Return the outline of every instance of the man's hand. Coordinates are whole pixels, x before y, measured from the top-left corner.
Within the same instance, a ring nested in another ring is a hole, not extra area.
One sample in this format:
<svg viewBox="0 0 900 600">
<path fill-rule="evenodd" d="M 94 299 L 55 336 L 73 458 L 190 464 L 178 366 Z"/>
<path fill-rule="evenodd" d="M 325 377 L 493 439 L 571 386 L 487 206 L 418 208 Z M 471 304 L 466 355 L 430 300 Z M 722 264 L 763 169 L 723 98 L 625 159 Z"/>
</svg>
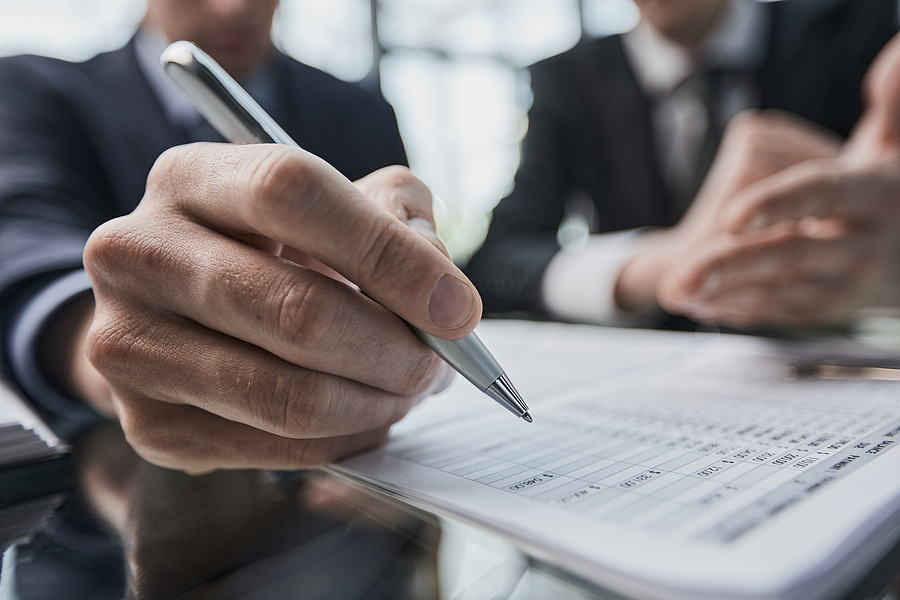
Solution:
<svg viewBox="0 0 900 600">
<path fill-rule="evenodd" d="M 782 326 L 811 326 L 843 321 L 854 309 L 869 306 L 900 306 L 900 34 L 887 45 L 868 72 L 865 87 L 869 105 L 838 157 L 804 161 L 739 189 L 722 214 L 722 232 L 709 237 L 692 255 L 683 257 L 659 282 L 656 295 L 663 308 L 701 320 L 746 328 L 769 325 Z"/>
<path fill-rule="evenodd" d="M 730 231 L 710 239 L 698 253 L 676 266 L 662 278 L 657 292 L 661 305 L 671 311 L 686 314 L 698 320 L 746 328 L 765 326 L 807 327 L 840 321 L 853 309 L 868 306 L 900 306 L 900 161 L 885 161 L 862 168 L 848 169 L 841 161 L 809 162 L 787 170 L 748 191 L 728 224 Z"/>
<path fill-rule="evenodd" d="M 647 232 L 641 236 L 635 256 L 620 272 L 615 292 L 618 305 L 626 311 L 638 311 L 661 300 L 657 298 L 660 281 L 674 268 L 693 263 L 696 257 L 704 252 L 711 239 L 723 232 L 736 194 L 746 187 L 803 161 L 837 156 L 840 147 L 834 135 L 798 117 L 777 111 L 751 111 L 742 112 L 730 122 L 714 162 L 697 196 L 687 212 L 674 227 Z"/>
<path fill-rule="evenodd" d="M 108 384 L 105 401 L 117 415 L 130 442 L 146 460 L 198 474 L 218 468 L 297 468 L 323 464 L 382 442 L 390 425 L 400 419 L 421 395 L 438 385 L 445 374 L 444 363 L 420 343 L 401 319 L 439 337 L 456 340 L 472 331 L 480 316 L 481 302 L 473 286 L 441 251 L 401 221 L 432 225 L 428 189 L 403 170 L 394 168 L 366 178 L 355 187 L 323 161 L 303 151 L 282 146 L 199 144 L 169 150 L 154 165 L 143 201 L 132 214 L 103 224 L 91 237 L 85 251 L 85 266 L 92 280 L 96 307 L 86 343 L 89 360 Z M 83 393 L 102 406 L 104 399 L 96 390 Z"/>
</svg>

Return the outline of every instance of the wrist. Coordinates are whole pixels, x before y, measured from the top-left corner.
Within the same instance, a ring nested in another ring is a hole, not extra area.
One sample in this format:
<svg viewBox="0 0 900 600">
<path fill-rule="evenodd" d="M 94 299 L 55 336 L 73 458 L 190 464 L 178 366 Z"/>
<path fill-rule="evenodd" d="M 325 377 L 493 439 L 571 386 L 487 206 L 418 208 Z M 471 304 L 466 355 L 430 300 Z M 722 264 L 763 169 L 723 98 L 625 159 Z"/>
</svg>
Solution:
<svg viewBox="0 0 900 600">
<path fill-rule="evenodd" d="M 70 397 L 90 405 L 106 416 L 113 416 L 113 411 L 109 387 L 106 381 L 88 360 L 85 350 L 85 340 L 93 319 L 94 301 L 92 294 L 85 294 L 74 299 L 58 311 L 48 323 L 42 337 L 40 362 L 43 370 L 56 387 L 64 392 Z"/>
<path fill-rule="evenodd" d="M 660 279 L 672 265 L 672 257 L 677 246 L 677 235 L 673 229 L 650 231 L 642 235 L 636 253 L 623 267 L 616 281 L 614 291 L 615 302 L 621 310 L 633 313 L 644 311 L 656 303 L 656 288 Z"/>
</svg>

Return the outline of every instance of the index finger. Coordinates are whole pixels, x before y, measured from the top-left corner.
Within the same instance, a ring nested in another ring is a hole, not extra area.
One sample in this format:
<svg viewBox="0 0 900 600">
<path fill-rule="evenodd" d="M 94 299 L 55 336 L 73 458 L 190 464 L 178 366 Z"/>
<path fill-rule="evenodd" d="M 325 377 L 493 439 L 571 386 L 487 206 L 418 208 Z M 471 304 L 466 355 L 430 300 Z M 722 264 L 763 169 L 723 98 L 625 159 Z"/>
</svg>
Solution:
<svg viewBox="0 0 900 600">
<path fill-rule="evenodd" d="M 725 230 L 734 233 L 763 229 L 785 220 L 797 221 L 809 217 L 821 219 L 842 219 L 864 225 L 891 222 L 898 214 L 897 192 L 900 188 L 900 173 L 890 164 L 875 164 L 860 168 L 849 168 L 840 160 L 814 160 L 796 165 L 749 186 L 736 197 L 725 213 Z"/>
<path fill-rule="evenodd" d="M 459 339 L 473 330 L 481 315 L 481 301 L 473 285 L 445 255 L 391 214 L 375 205 L 361 191 L 326 162 L 300 149 L 278 145 L 196 144 L 172 149 L 161 156 L 148 179 L 148 194 L 171 199 L 174 209 L 207 226 L 230 235 L 250 233 L 267 237 L 302 251 L 337 271 L 380 303 L 423 331 L 447 339 Z"/>
<path fill-rule="evenodd" d="M 428 187 L 414 176 L 406 167 L 393 166 L 380 169 L 353 183 L 369 198 L 380 207 L 392 214 L 425 238 L 446 256 L 451 256 L 437 234 L 432 207 L 433 197 Z"/>
</svg>

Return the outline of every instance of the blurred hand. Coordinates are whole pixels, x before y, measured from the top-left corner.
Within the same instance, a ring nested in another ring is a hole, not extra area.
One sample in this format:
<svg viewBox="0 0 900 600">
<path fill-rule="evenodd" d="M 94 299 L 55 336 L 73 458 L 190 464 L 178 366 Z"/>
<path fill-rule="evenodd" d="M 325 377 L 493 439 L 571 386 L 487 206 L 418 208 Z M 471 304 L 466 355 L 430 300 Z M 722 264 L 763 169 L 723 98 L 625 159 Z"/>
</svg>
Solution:
<svg viewBox="0 0 900 600">
<path fill-rule="evenodd" d="M 658 302 L 657 293 L 660 280 L 673 269 L 693 262 L 712 240 L 727 230 L 727 218 L 738 193 L 748 186 L 806 160 L 829 158 L 839 155 L 839 145 L 835 135 L 797 117 L 783 112 L 750 110 L 739 114 L 730 122 L 709 173 L 690 208 L 674 227 L 651 231 L 641 236 L 635 257 L 624 267 L 618 279 L 616 290 L 617 304 L 626 311 L 637 311 Z M 674 308 L 670 302 L 666 308 Z"/>
<path fill-rule="evenodd" d="M 659 303 L 669 311 L 686 314 L 698 320 L 748 328 L 766 325 L 801 327 L 828 324 L 842 319 L 856 307 L 880 305 L 900 306 L 900 281 L 896 272 L 900 251 L 900 161 L 886 161 L 860 168 L 848 168 L 840 160 L 805 163 L 766 180 L 766 185 L 748 189 L 741 199 L 742 210 L 728 221 L 732 232 L 710 238 L 695 255 L 677 265 L 661 279 L 658 291 Z"/>
<path fill-rule="evenodd" d="M 420 342 L 397 315 L 432 335 L 456 340 L 472 331 L 480 316 L 480 299 L 472 285 L 442 252 L 400 220 L 433 232 L 430 192 L 404 169 L 389 167 L 353 185 L 323 161 L 303 151 L 282 146 L 197 144 L 172 149 L 160 157 L 149 177 L 145 196 L 133 214 L 105 223 L 91 237 L 85 251 L 85 267 L 92 280 L 96 307 L 86 343 L 90 364 L 75 368 L 76 387 L 91 401 L 117 415 L 131 445 L 148 461 L 198 474 L 220 468 L 298 468 L 324 464 L 379 443 L 417 399 L 439 385 L 446 372 L 444 363 Z"/>
<path fill-rule="evenodd" d="M 660 281 L 657 293 L 660 305 L 668 310 L 701 320 L 745 328 L 767 325 L 800 327 L 833 323 L 845 319 L 853 309 L 868 306 L 900 306 L 900 35 L 881 52 L 866 76 L 867 109 L 838 156 L 804 161 L 740 188 L 720 216 L 723 233 L 711 236 L 690 255 L 682 257 Z"/>
</svg>

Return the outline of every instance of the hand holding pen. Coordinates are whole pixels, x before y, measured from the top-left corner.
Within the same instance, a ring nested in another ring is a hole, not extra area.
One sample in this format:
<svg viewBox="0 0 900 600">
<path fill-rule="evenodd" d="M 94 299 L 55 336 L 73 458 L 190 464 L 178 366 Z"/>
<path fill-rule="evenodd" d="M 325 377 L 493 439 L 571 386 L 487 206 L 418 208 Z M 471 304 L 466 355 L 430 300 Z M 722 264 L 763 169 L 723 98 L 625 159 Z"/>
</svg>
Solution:
<svg viewBox="0 0 900 600">
<path fill-rule="evenodd" d="M 168 75 L 181 87 L 201 113 L 223 136 L 235 143 L 276 143 L 301 148 L 212 58 L 190 42 L 180 41 L 172 44 L 164 51 L 160 59 Z M 411 329 L 425 344 L 474 385 L 516 416 L 532 422 L 527 406 L 501 367 L 475 334 L 471 333 L 460 339 L 447 339 L 428 333 L 410 322 Z M 407 225 L 426 223 L 430 235 L 425 236 L 446 255 L 446 250 L 435 234 L 430 204 L 418 206 L 417 215 L 410 214 L 407 206 L 401 211 L 394 207 L 398 196 L 386 196 L 381 206 L 394 215 L 401 215 Z M 430 198 L 430 192 L 425 188 L 419 199 Z M 443 276 L 437 286 L 453 280 Z M 434 319 L 433 306 L 429 302 L 429 312 Z"/>
<path fill-rule="evenodd" d="M 322 160 L 299 149 L 273 145 L 196 144 L 172 148 L 156 161 L 139 207 L 131 214 L 109 222 L 94 231 L 85 249 L 85 266 L 91 278 L 96 307 L 87 342 L 88 355 L 108 385 L 107 398 L 133 447 L 151 462 L 197 474 L 219 468 L 299 468 L 324 464 L 379 443 L 419 397 L 439 386 L 446 373 L 443 362 L 420 343 L 399 316 L 430 333 L 459 338 L 471 332 L 480 317 L 480 301 L 473 287 L 445 255 L 369 198 Z M 369 196 L 396 197 L 412 214 L 431 203 L 423 185 L 407 174 L 370 181 Z M 377 303 L 339 281 L 300 264 L 306 256 L 331 266 L 377 299 Z"/>
</svg>

